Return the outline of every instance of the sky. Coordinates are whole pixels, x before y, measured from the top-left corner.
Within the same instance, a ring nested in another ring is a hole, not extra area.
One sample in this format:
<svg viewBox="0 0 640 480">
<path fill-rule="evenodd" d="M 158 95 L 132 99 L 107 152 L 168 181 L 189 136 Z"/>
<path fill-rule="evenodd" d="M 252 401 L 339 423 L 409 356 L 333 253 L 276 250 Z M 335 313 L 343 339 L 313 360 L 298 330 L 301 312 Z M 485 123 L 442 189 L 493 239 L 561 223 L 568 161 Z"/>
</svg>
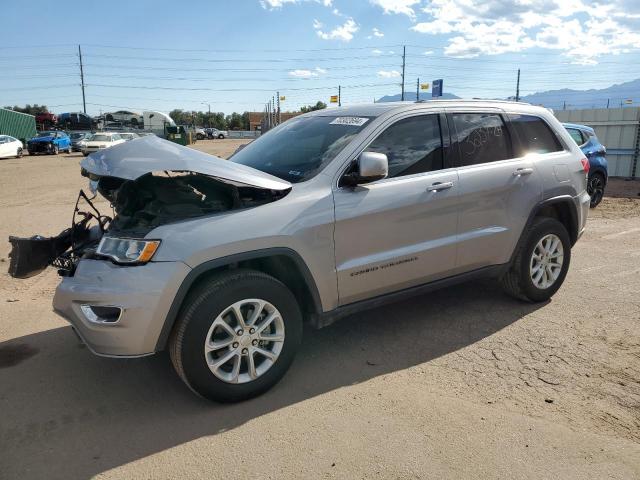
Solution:
<svg viewBox="0 0 640 480">
<path fill-rule="evenodd" d="M 365 102 L 401 92 L 402 52 L 405 47 L 405 90 L 415 92 L 418 79 L 423 84 L 442 77 L 445 91 L 464 97 L 503 98 L 515 95 L 517 70 L 521 69 L 520 95 L 553 89 L 572 88 L 581 90 L 600 88 L 640 78 L 640 0 L 311 0 L 127 1 L 93 2 L 70 0 L 58 3 L 33 0 L 5 5 L 0 40 L 0 105 L 46 104 L 53 112 L 82 111 L 78 44 L 82 50 L 87 110 L 91 114 L 123 109 L 169 111 L 173 109 L 223 111 L 261 111 L 278 92 L 283 97 L 282 110 L 295 110 L 337 94 L 340 84 L 342 105 Z"/>
</svg>

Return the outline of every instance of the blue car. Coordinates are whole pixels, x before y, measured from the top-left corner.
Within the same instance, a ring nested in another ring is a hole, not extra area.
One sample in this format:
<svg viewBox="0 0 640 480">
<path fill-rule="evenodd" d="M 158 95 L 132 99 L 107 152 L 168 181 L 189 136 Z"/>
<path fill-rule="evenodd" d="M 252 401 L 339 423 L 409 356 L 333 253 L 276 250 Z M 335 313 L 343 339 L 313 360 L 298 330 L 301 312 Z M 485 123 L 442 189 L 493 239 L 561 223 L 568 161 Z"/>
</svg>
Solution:
<svg viewBox="0 0 640 480">
<path fill-rule="evenodd" d="M 608 179 L 608 166 L 606 158 L 606 147 L 600 143 L 593 128 L 584 125 L 565 123 L 563 125 L 577 144 L 579 145 L 589 162 L 589 170 L 587 190 L 591 198 L 590 208 L 596 207 L 602 200 Z"/>
<path fill-rule="evenodd" d="M 65 132 L 57 131 L 44 131 L 37 134 L 39 135 L 27 141 L 27 149 L 30 155 L 34 155 L 38 153 L 58 154 L 61 150 L 71 154 L 71 139 Z"/>
</svg>

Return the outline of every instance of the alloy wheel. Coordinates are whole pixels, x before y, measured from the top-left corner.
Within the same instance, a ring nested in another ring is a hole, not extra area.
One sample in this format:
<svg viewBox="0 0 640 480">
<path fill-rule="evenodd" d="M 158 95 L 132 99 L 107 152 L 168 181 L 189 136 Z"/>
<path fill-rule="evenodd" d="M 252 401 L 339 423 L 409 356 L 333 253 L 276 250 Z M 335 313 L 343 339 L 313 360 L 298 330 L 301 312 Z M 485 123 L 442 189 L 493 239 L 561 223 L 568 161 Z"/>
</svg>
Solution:
<svg viewBox="0 0 640 480">
<path fill-rule="evenodd" d="M 534 285 L 538 288 L 543 290 L 552 286 L 558 278 L 562 270 L 564 252 L 562 242 L 558 236 L 554 234 L 547 234 L 538 242 L 533 250 L 530 262 L 530 277 Z"/>
<path fill-rule="evenodd" d="M 587 187 L 587 191 L 591 198 L 591 205 L 597 205 L 601 201 L 604 194 L 604 182 L 601 176 L 596 174 L 591 177 L 588 182 Z"/>
<path fill-rule="evenodd" d="M 215 319 L 210 327 L 204 342 L 204 354 L 208 367 L 216 377 L 225 382 L 235 384 L 251 382 L 265 374 L 276 362 L 283 348 L 285 335 L 284 322 L 280 313 L 271 303 L 261 299 L 246 299 L 237 302 L 224 309 Z"/>
</svg>

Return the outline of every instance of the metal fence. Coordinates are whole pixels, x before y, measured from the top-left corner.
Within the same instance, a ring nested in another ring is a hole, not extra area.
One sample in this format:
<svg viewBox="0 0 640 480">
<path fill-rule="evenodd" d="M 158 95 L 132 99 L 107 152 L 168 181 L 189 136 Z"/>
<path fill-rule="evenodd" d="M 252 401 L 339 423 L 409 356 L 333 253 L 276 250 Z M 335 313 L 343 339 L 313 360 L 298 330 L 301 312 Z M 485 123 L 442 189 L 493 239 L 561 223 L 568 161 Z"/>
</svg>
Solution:
<svg viewBox="0 0 640 480">
<path fill-rule="evenodd" d="M 569 110 L 554 111 L 556 117 L 562 122 L 566 122 L 586 125 L 594 128 L 599 140 L 607 149 L 607 157 L 610 176 L 627 177 L 635 178 L 638 174 L 638 160 L 640 143 L 640 108 L 635 107 L 631 108 L 595 109 Z"/>
</svg>

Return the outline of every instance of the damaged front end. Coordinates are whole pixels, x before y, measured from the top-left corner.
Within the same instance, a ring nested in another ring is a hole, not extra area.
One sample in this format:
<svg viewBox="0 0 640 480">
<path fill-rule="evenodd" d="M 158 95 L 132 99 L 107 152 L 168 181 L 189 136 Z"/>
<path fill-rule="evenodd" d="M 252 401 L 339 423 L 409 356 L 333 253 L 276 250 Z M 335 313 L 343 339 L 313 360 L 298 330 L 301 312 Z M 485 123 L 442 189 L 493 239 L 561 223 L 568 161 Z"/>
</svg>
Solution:
<svg viewBox="0 0 640 480">
<path fill-rule="evenodd" d="M 95 249 L 111 221 L 110 217 L 101 215 L 84 191 L 81 190 L 76 201 L 73 215 L 72 226 L 64 230 L 58 235 L 54 237 L 43 237 L 38 235 L 27 238 L 10 236 L 9 241 L 11 245 L 9 268 L 8 274 L 15 278 L 28 278 L 39 274 L 49 266 L 57 267 L 60 274 L 64 276 L 72 274 L 78 260 L 90 250 Z M 81 210 L 81 200 L 83 204 L 86 211 Z"/>
<path fill-rule="evenodd" d="M 110 202 L 113 212 L 111 216 L 102 215 L 84 191 L 80 191 L 74 211 L 72 226 L 55 237 L 8 238 L 11 244 L 9 274 L 16 278 L 27 278 L 38 274 L 48 266 L 55 266 L 62 276 L 72 276 L 80 259 L 85 258 L 105 259 L 120 265 L 134 265 L 149 262 L 162 240 L 145 238 L 153 229 L 159 226 L 240 209 L 255 207 L 281 199 L 291 190 L 289 183 L 265 173 L 153 137 L 145 137 L 101 151 L 86 158 L 81 164 L 83 175 L 89 178 L 92 192 L 100 194 Z"/>
</svg>

